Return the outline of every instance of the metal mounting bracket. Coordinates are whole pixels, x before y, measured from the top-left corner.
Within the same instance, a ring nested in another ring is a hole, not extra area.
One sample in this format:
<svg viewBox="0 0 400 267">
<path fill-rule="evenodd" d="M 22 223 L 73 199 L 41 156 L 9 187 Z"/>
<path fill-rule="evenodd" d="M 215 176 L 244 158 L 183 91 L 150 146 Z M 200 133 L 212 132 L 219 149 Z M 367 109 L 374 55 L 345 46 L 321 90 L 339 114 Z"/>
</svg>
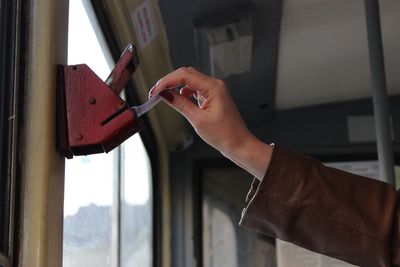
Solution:
<svg viewBox="0 0 400 267">
<path fill-rule="evenodd" d="M 119 94 L 126 84 L 137 67 L 139 63 L 136 51 L 133 45 L 129 44 L 121 56 L 118 62 L 109 76 L 104 83 L 86 64 L 67 66 L 61 65 L 57 66 L 57 141 L 57 147 L 61 154 L 70 159 L 75 155 L 86 155 L 90 154 L 108 152 L 115 148 L 131 136 L 140 130 L 140 123 L 138 118 L 135 113 L 123 99 L 119 97 Z"/>
</svg>

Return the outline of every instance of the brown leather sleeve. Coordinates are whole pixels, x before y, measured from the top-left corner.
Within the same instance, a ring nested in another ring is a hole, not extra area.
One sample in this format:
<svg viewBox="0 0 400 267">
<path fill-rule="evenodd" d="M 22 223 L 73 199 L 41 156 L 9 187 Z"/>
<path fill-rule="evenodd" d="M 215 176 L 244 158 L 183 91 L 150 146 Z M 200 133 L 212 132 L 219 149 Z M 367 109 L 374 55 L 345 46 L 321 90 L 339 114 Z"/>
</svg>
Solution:
<svg viewBox="0 0 400 267">
<path fill-rule="evenodd" d="M 275 145 L 271 162 L 266 174 L 261 183 L 255 179 L 247 197 L 247 205 L 243 212 L 240 225 L 295 244 L 311 250 L 361 266 L 400 266 L 399 225 L 399 213 L 397 205 L 397 193 L 393 187 L 385 183 L 324 166 L 315 159 L 297 154 Z"/>
</svg>

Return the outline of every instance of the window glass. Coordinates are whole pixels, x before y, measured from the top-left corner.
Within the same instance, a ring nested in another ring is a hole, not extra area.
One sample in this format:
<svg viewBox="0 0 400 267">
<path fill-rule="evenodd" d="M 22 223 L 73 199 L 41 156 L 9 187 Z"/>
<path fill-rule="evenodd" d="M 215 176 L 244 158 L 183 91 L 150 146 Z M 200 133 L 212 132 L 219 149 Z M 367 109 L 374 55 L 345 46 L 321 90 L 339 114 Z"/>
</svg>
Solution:
<svg viewBox="0 0 400 267">
<path fill-rule="evenodd" d="M 203 206 L 204 239 L 204 248 L 203 252 L 205 261 L 204 262 L 204 267 L 221 266 L 227 265 L 225 266 L 238 267 L 238 260 L 236 256 L 237 247 L 237 243 L 235 231 L 233 223 L 224 210 L 216 207 L 212 200 L 208 197 L 206 197 Z M 228 257 L 222 257 L 218 255 L 232 255 Z"/>
<path fill-rule="evenodd" d="M 70 266 L 111 266 L 112 256 L 112 223 L 113 173 L 113 153 L 73 158 L 75 159 L 66 161 L 64 219 L 64 231 L 63 266 L 67 267 Z"/>
<path fill-rule="evenodd" d="M 115 151 L 110 153 L 76 157 L 66 161 L 64 206 L 64 228 L 63 267 L 96 266 L 112 266 L 112 217 L 114 170 Z M 68 59 L 69 65 L 86 63 L 103 81 L 107 77 L 111 70 L 109 63 L 110 56 L 102 48 L 84 5 L 81 0 L 71 0 L 69 8 Z"/>
<path fill-rule="evenodd" d="M 64 211 L 64 236 L 63 267 L 98 266 L 102 267 L 133 266 L 152 267 L 153 249 L 153 209 L 150 159 L 138 133 L 130 138 L 122 145 L 107 154 L 98 154 L 87 156 L 78 156 L 66 161 Z M 68 65 L 86 63 L 101 79 L 105 80 L 111 71 L 113 63 L 89 1 L 70 0 L 69 28 Z"/>
<path fill-rule="evenodd" d="M 122 165 L 123 171 L 121 205 L 121 267 L 142 266 L 152 266 L 152 250 L 153 246 L 152 241 L 153 236 L 152 209 L 152 194 L 151 171 L 150 161 L 148 157 L 144 146 L 139 135 L 134 135 L 123 144 L 122 149 Z"/>
<path fill-rule="evenodd" d="M 203 263 L 204 267 L 236 266 L 275 267 L 276 263 L 275 247 L 274 240 L 258 233 L 241 228 L 238 224 L 239 223 L 244 201 L 252 179 L 251 175 L 239 168 L 235 167 L 207 167 L 202 170 L 203 196 L 202 206 L 203 252 Z"/>
</svg>

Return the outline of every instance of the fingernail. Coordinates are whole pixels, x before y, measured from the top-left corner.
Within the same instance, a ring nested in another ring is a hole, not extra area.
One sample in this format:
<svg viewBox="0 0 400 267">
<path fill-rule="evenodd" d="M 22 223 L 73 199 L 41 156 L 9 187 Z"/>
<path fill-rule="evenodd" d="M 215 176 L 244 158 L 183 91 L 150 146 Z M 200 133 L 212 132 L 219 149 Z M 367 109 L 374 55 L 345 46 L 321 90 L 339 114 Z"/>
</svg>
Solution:
<svg viewBox="0 0 400 267">
<path fill-rule="evenodd" d="M 152 96 L 152 94 L 154 90 L 155 86 L 153 86 L 150 90 L 148 94 L 148 98 L 151 98 Z"/>
<path fill-rule="evenodd" d="M 160 94 L 160 96 L 167 100 L 170 103 L 172 103 L 174 98 L 173 94 L 167 91 L 162 91 Z"/>
<path fill-rule="evenodd" d="M 155 86 L 158 86 L 161 81 L 161 80 L 162 79 L 158 80 Z"/>
</svg>

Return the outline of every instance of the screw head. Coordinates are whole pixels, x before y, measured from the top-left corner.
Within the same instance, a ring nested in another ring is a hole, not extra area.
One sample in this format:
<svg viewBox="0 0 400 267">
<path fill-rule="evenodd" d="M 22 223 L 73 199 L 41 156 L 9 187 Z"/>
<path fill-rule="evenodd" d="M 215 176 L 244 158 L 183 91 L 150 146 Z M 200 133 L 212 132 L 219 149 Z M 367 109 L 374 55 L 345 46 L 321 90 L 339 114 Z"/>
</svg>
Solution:
<svg viewBox="0 0 400 267">
<path fill-rule="evenodd" d="M 89 99 L 89 103 L 93 105 L 96 104 L 96 98 L 93 97 Z"/>
<path fill-rule="evenodd" d="M 82 134 L 78 134 L 76 137 L 77 141 L 78 139 L 79 141 L 83 139 L 83 135 Z"/>
</svg>

